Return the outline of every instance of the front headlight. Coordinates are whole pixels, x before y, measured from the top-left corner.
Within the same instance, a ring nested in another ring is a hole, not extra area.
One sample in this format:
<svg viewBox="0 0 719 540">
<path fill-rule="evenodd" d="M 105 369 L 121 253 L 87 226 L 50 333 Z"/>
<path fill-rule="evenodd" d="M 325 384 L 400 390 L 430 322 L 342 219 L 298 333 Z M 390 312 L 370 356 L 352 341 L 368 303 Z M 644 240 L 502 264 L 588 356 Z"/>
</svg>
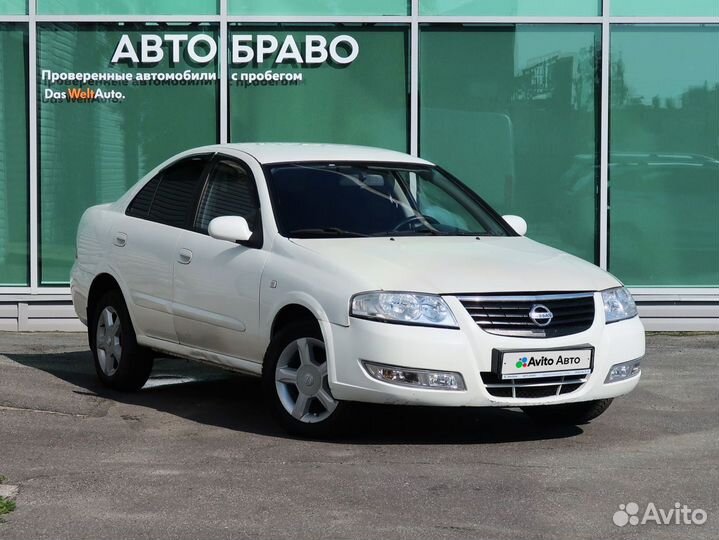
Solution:
<svg viewBox="0 0 719 540">
<path fill-rule="evenodd" d="M 618 287 L 602 291 L 602 293 L 605 315 L 605 319 L 607 323 L 615 322 L 635 317 L 637 313 L 636 305 L 629 291 L 624 287 Z"/>
<path fill-rule="evenodd" d="M 450 328 L 458 328 L 458 324 L 449 307 L 440 296 L 433 295 L 399 292 L 377 292 L 359 293 L 351 299 L 350 316 L 379 321 L 393 323 Z"/>
</svg>

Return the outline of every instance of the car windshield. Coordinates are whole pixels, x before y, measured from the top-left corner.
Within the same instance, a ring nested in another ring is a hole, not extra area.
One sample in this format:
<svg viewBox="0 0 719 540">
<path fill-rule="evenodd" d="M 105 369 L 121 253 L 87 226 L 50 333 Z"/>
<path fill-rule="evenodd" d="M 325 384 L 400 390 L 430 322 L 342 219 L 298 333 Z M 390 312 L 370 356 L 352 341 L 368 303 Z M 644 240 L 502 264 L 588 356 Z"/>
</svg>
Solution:
<svg viewBox="0 0 719 540">
<path fill-rule="evenodd" d="M 389 236 L 507 236 L 511 234 L 499 220 L 498 216 L 480 199 L 457 181 L 436 168 L 427 166 L 324 163 L 294 163 L 267 166 L 268 184 L 280 233 L 285 236 L 299 238 Z"/>
</svg>

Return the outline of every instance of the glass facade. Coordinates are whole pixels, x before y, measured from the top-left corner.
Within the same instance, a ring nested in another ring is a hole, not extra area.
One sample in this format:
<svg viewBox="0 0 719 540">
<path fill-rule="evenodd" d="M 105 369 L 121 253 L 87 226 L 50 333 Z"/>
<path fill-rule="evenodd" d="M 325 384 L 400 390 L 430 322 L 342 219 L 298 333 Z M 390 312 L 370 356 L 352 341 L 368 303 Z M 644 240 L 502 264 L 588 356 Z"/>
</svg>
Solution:
<svg viewBox="0 0 719 540">
<path fill-rule="evenodd" d="M 719 26 L 617 26 L 612 31 L 611 143 L 609 188 L 610 210 L 609 268 L 629 285 L 686 286 L 717 286 L 719 278 Z"/>
<path fill-rule="evenodd" d="M 422 27 L 421 36 L 420 97 L 420 155 L 443 165 L 484 197 L 500 212 L 520 214 L 530 223 L 532 237 L 595 262 L 596 187 L 598 180 L 598 98 L 600 43 L 600 29 L 594 25 L 545 26 L 519 25 L 494 27 Z"/>
<path fill-rule="evenodd" d="M 382 15 L 408 15 L 409 2 L 405 0 L 304 0 L 300 1 L 294 0 L 229 0 L 228 7 L 230 15 L 277 15 L 282 16 L 313 15 L 322 16 L 335 15 L 339 16 Z"/>
<path fill-rule="evenodd" d="M 0 286 L 28 285 L 29 275 L 29 219 L 28 192 L 29 188 L 28 165 L 28 126 L 27 55 L 28 51 L 27 32 L 24 26 L 13 24 L 0 24 Z"/>
<path fill-rule="evenodd" d="M 166 158 L 186 148 L 218 142 L 271 141 L 335 142 L 370 145 L 411 152 L 439 163 L 468 184 L 502 213 L 523 215 L 529 223 L 528 236 L 607 268 L 631 287 L 681 294 L 719 290 L 719 0 L 474 0 L 366 0 L 302 0 L 0 0 L 0 292 L 66 293 L 78 221 L 87 206 L 112 200 Z M 603 28 L 609 28 L 610 50 L 601 50 Z M 220 51 L 221 28 L 227 30 L 227 51 Z"/>
<path fill-rule="evenodd" d="M 23 15 L 27 13 L 27 0 L 3 0 L 0 4 L 0 15 Z"/>
<path fill-rule="evenodd" d="M 37 0 L 37 13 L 45 15 L 83 15 L 106 14 L 131 15 L 209 15 L 219 13 L 219 0 Z"/>
<path fill-rule="evenodd" d="M 444 16 L 554 16 L 595 16 L 601 14 L 601 0 L 478 0 L 420 0 L 420 11 L 421 15 Z"/>
<path fill-rule="evenodd" d="M 361 52 L 350 68 L 328 62 L 311 69 L 300 69 L 295 62 L 274 68 L 277 74 L 302 74 L 302 82 L 270 85 L 254 84 L 241 80 L 243 75 L 261 75 L 267 70 L 266 63 L 249 62 L 233 64 L 231 71 L 230 102 L 230 141 L 235 142 L 260 141 L 276 142 L 291 141 L 348 143 L 383 147 L 408 152 L 408 33 L 406 27 L 373 26 L 353 29 L 352 34 Z M 321 36 L 329 43 L 346 33 L 345 29 L 329 30 L 324 27 L 292 27 L 288 28 L 231 26 L 231 34 L 270 35 L 283 44 L 290 37 L 303 49 L 308 36 Z M 278 54 L 274 54 L 267 60 L 275 63 Z M 253 43 L 256 49 L 257 37 Z"/>
<path fill-rule="evenodd" d="M 716 0 L 612 0 L 611 5 L 612 15 L 619 16 L 646 16 L 669 17 L 688 17 L 692 16 L 701 17 L 719 17 L 719 2 Z"/>
<path fill-rule="evenodd" d="M 58 73 L 108 73 L 107 64 L 123 34 L 128 36 L 132 43 L 139 43 L 141 33 L 186 36 L 190 39 L 199 32 L 217 39 L 216 26 L 178 25 L 163 27 L 135 24 L 41 24 L 38 31 L 38 69 L 41 76 L 38 86 L 40 235 L 40 281 L 42 285 L 66 284 L 74 256 L 75 235 L 80 216 L 88 206 L 115 200 L 142 176 L 161 162 L 183 149 L 217 142 L 218 104 L 218 86 L 216 81 L 193 81 L 198 84 L 184 84 L 163 80 L 135 81 L 137 75 L 193 72 L 216 74 L 217 61 L 199 66 L 184 56 L 171 66 L 170 50 L 166 53 L 167 61 L 158 62 L 140 71 L 130 63 L 116 64 L 109 72 L 132 75 L 133 81 L 88 84 L 42 79 L 43 69 Z M 80 92 L 121 92 L 123 97 L 100 98 Z"/>
</svg>

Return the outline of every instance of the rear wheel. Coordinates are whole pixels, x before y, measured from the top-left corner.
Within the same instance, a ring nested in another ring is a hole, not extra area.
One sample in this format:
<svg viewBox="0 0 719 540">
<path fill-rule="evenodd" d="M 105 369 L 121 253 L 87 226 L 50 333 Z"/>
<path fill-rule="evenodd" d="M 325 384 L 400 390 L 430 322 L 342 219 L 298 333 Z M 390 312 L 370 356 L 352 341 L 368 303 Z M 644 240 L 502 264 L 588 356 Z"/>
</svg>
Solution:
<svg viewBox="0 0 719 540">
<path fill-rule="evenodd" d="M 545 423 L 566 424 L 584 424 L 598 417 L 609 407 L 613 400 L 611 399 L 593 400 L 592 401 L 554 405 L 536 406 L 522 407 L 523 411 L 532 418 Z"/>
<path fill-rule="evenodd" d="M 90 333 L 90 342 L 96 373 L 103 384 L 116 390 L 131 391 L 140 389 L 148 379 L 153 366 L 153 359 L 150 351 L 138 345 L 134 329 L 121 293 L 117 290 L 111 290 L 104 294 L 93 308 L 93 314 L 89 323 Z"/>
<path fill-rule="evenodd" d="M 320 330 L 315 322 L 300 322 L 291 324 L 277 334 L 268 348 L 263 371 L 263 385 L 275 416 L 288 432 L 303 436 L 326 436 L 338 429 L 347 405 L 335 399 L 330 390 L 328 380 L 328 364 L 325 346 Z"/>
</svg>

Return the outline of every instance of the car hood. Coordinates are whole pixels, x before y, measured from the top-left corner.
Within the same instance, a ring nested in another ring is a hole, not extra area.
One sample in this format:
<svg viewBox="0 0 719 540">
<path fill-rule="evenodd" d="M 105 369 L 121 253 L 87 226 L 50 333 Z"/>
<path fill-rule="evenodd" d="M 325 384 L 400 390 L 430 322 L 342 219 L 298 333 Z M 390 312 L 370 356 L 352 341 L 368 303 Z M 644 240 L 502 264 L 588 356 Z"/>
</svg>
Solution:
<svg viewBox="0 0 719 540">
<path fill-rule="evenodd" d="M 293 243 L 319 256 L 327 266 L 346 276 L 355 278 L 365 290 L 404 290 L 442 294 L 487 292 L 594 291 L 619 286 L 619 282 L 610 274 L 579 258 L 523 237 L 399 237 L 394 238 L 350 238 L 292 239 Z"/>
</svg>

